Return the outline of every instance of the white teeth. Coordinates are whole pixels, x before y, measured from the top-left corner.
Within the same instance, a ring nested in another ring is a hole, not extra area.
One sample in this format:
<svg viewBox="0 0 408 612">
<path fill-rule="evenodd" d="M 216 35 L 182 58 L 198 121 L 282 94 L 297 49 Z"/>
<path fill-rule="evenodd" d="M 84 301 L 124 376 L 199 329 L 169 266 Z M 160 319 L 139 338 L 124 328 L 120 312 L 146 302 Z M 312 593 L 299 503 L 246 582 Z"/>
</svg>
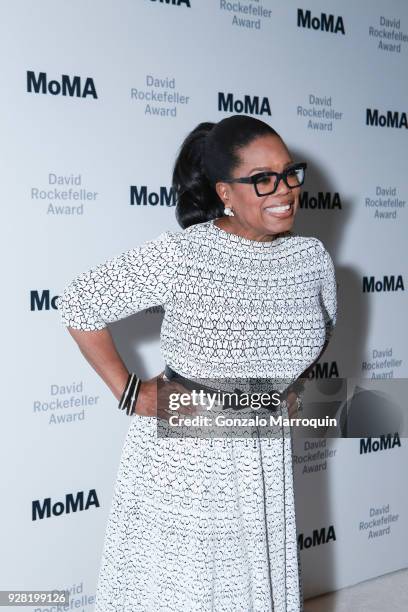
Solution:
<svg viewBox="0 0 408 612">
<path fill-rule="evenodd" d="M 277 212 L 282 212 L 287 211 L 289 210 L 291 205 L 289 204 L 285 205 L 284 205 L 269 207 L 265 208 L 266 211 Z"/>
</svg>

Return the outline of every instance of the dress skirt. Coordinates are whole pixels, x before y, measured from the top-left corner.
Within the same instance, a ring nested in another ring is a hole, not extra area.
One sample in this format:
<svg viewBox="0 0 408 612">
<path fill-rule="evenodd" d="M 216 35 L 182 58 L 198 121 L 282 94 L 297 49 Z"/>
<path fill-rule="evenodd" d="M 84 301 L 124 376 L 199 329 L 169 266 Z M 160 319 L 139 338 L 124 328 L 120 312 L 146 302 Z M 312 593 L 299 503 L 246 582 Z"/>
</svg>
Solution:
<svg viewBox="0 0 408 612">
<path fill-rule="evenodd" d="M 105 536 L 96 594 L 95 612 L 303 612 L 303 602 L 300 558 L 297 540 L 293 475 L 291 432 L 272 438 L 176 439 L 157 436 L 157 419 L 136 415 L 130 418 L 130 424 L 123 446 Z"/>
</svg>

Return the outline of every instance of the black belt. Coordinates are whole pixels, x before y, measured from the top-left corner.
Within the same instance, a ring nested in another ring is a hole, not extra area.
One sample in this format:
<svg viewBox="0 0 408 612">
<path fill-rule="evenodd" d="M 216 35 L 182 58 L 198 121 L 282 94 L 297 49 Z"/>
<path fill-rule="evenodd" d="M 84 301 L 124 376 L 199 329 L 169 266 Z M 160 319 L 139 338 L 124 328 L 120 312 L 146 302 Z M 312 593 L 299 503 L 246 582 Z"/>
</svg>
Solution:
<svg viewBox="0 0 408 612">
<path fill-rule="evenodd" d="M 177 372 L 167 364 L 165 365 L 164 374 L 168 380 L 173 380 L 179 383 L 187 389 L 191 391 L 195 390 L 199 392 L 201 390 L 212 395 L 220 393 L 220 389 L 216 389 L 202 384 L 183 376 Z M 242 390 L 236 387 L 233 392 L 237 397 L 226 396 L 228 402 L 223 402 L 224 409 L 229 408 L 237 409 L 247 408 L 247 406 L 243 406 L 239 404 L 239 398 L 243 395 L 251 395 L 251 393 Z M 280 407 L 278 406 L 273 405 L 269 406 L 264 406 L 267 410 L 275 411 Z M 270 392 L 264 392 L 271 395 L 277 391 L 272 391 Z M 284 396 L 280 393 L 282 400 Z"/>
</svg>

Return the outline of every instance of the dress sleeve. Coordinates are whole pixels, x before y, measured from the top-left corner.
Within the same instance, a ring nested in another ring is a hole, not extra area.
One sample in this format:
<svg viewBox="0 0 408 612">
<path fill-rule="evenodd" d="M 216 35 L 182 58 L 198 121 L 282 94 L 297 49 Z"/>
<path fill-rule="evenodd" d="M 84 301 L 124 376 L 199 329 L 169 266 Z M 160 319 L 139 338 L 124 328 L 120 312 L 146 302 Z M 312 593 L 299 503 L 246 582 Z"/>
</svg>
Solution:
<svg viewBox="0 0 408 612">
<path fill-rule="evenodd" d="M 324 316 L 326 331 L 326 345 L 327 345 L 333 333 L 337 318 L 337 285 L 334 265 L 330 255 L 323 245 L 323 264 L 321 284 L 321 289 L 322 307 Z"/>
<path fill-rule="evenodd" d="M 315 364 L 324 353 L 328 345 L 336 324 L 337 316 L 337 285 L 334 265 L 331 257 L 321 241 L 316 239 L 322 251 L 322 265 L 320 279 L 320 299 L 325 325 L 325 339 L 324 344 L 317 358 L 300 374 L 298 378 L 289 388 L 295 391 L 298 395 L 303 392 L 305 384 L 305 379 L 307 379 L 312 371 Z"/>
<path fill-rule="evenodd" d="M 120 254 L 80 274 L 64 287 L 56 301 L 62 324 L 82 331 L 101 330 L 111 323 L 120 320 L 146 308 L 165 304 L 170 295 L 174 278 L 176 257 L 175 232 L 166 231 L 155 238 Z"/>
</svg>

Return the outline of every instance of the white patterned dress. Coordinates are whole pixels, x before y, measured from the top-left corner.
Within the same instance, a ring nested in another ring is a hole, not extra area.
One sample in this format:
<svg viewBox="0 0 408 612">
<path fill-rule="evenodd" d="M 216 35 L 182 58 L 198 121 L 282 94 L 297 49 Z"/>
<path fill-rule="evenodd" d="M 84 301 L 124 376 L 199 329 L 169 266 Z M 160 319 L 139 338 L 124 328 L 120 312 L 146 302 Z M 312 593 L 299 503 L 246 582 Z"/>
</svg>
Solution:
<svg viewBox="0 0 408 612">
<path fill-rule="evenodd" d="M 106 532 L 96 596 L 95 612 L 299 612 L 303 610 L 302 584 L 296 526 L 291 435 L 266 439 L 200 438 L 170 439 L 157 436 L 157 419 L 138 415 L 131 417 L 121 456 Z M 214 377 L 296 378 L 317 358 L 336 321 L 336 281 L 332 259 L 320 240 L 287 232 L 268 242 L 255 241 L 227 232 L 209 221 L 178 231 L 168 231 L 79 275 L 66 287 L 57 301 L 63 324 L 82 330 L 99 330 L 116 321 L 151 306 L 163 306 L 165 312 L 161 330 L 160 345 L 163 358 L 176 372 L 188 378 Z"/>
</svg>

